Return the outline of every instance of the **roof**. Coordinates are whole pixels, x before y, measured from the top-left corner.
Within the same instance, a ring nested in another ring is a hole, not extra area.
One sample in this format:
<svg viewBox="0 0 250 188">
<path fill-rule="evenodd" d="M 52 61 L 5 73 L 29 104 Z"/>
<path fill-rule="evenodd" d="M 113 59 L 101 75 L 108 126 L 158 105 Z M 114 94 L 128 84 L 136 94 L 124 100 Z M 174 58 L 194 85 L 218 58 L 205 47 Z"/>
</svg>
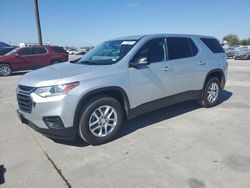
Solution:
<svg viewBox="0 0 250 188">
<path fill-rule="evenodd" d="M 116 40 L 139 40 L 145 36 L 146 35 L 133 35 L 129 36 L 125 36 L 113 39 Z"/>
<path fill-rule="evenodd" d="M 215 38 L 211 36 L 200 35 L 188 34 L 146 34 L 144 35 L 138 35 L 126 36 L 113 39 L 116 40 L 140 40 L 141 38 L 148 37 L 161 37 L 170 36 L 185 37 L 200 37 L 211 38 Z"/>
</svg>

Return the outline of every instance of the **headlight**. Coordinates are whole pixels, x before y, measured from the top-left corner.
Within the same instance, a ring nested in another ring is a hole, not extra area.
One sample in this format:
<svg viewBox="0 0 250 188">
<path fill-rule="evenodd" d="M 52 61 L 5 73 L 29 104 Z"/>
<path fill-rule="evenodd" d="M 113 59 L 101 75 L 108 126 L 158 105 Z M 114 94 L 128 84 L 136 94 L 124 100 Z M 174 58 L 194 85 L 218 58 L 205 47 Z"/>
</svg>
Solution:
<svg viewBox="0 0 250 188">
<path fill-rule="evenodd" d="M 38 95 L 42 97 L 49 97 L 54 96 L 67 94 L 70 90 L 78 86 L 79 84 L 79 82 L 75 82 L 73 83 L 65 84 L 52 86 L 44 87 L 37 88 L 34 93 L 36 93 Z"/>
</svg>

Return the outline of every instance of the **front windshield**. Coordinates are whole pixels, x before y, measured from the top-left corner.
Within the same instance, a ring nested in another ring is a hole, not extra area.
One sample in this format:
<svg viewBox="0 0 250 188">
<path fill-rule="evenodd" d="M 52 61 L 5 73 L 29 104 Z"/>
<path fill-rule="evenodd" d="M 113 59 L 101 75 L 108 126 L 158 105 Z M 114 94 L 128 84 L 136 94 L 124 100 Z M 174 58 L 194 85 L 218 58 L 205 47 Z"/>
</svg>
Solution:
<svg viewBox="0 0 250 188">
<path fill-rule="evenodd" d="M 117 40 L 113 41 L 108 41 L 103 43 L 92 50 L 86 54 L 80 59 L 75 62 L 76 63 L 81 64 L 100 65 L 104 65 L 113 64 L 117 62 L 123 58 L 133 47 L 136 43 L 138 41 L 134 40 Z"/>
</svg>

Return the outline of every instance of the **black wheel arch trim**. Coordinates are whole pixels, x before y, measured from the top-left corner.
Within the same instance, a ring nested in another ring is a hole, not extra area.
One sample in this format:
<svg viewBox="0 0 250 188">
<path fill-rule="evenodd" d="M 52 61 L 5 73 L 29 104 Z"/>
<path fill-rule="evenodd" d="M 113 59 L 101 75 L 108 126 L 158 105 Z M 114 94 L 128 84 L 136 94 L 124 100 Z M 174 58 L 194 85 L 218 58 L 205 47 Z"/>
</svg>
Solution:
<svg viewBox="0 0 250 188">
<path fill-rule="evenodd" d="M 213 69 L 208 72 L 206 76 L 204 81 L 203 88 L 204 89 L 208 78 L 209 78 L 210 75 L 216 72 L 220 72 L 222 76 L 221 84 L 221 88 L 224 88 L 226 80 L 225 81 L 225 76 L 223 70 L 218 68 L 217 69 Z"/>
<path fill-rule="evenodd" d="M 89 92 L 82 96 L 82 97 L 78 103 L 74 114 L 73 126 L 76 128 L 78 125 L 80 112 L 81 110 L 81 108 L 84 102 L 85 101 L 90 97 L 95 95 L 102 94 L 105 92 L 111 92 L 113 91 L 118 92 L 122 95 L 123 99 L 123 103 L 124 105 L 123 107 L 125 111 L 126 115 L 127 116 L 130 110 L 130 105 L 129 100 L 127 94 L 124 89 L 118 86 L 108 86 L 110 87 L 105 87 L 96 89 Z"/>
</svg>

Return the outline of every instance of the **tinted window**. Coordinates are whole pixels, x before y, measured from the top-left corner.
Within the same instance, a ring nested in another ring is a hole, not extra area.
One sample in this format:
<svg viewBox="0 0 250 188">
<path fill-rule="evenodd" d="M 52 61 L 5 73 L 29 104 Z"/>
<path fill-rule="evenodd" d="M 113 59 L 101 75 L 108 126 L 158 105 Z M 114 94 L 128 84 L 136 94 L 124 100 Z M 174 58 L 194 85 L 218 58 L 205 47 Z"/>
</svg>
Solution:
<svg viewBox="0 0 250 188">
<path fill-rule="evenodd" d="M 20 56 L 31 55 L 31 48 L 23 48 L 19 50 L 18 49 L 18 53 Z"/>
<path fill-rule="evenodd" d="M 189 38 L 188 41 L 189 39 L 190 48 L 191 46 L 192 55 L 194 56 L 198 53 L 198 49 L 192 39 Z"/>
<path fill-rule="evenodd" d="M 134 57 L 132 61 L 132 62 L 136 62 L 141 58 L 147 58 L 147 61 L 150 63 L 164 61 L 165 57 L 165 40 L 163 39 L 154 39 L 143 45 L 143 46 L 137 53 Z"/>
<path fill-rule="evenodd" d="M 3 48 L 5 49 L 0 49 L 0 55 L 4 55 L 11 51 L 12 50 L 16 48 Z"/>
<path fill-rule="evenodd" d="M 61 53 L 68 53 L 63 49 L 65 48 L 59 47 L 50 47 L 54 52 Z"/>
<path fill-rule="evenodd" d="M 205 38 L 201 38 L 201 39 L 206 46 L 214 53 L 224 53 L 224 51 L 219 42 L 217 39 Z"/>
<path fill-rule="evenodd" d="M 175 37 L 169 37 L 171 38 L 167 38 L 168 56 L 170 60 L 175 59 L 191 57 L 195 55 L 195 51 L 197 53 L 198 50 L 196 46 L 193 44 L 195 47 L 194 46 L 194 52 L 192 51 L 191 46 L 193 42 L 193 41 L 187 38 Z"/>
<path fill-rule="evenodd" d="M 40 47 L 35 47 L 37 48 L 32 48 L 32 54 L 35 55 L 42 54 L 46 54 L 47 52 L 48 51 L 44 48 Z"/>
</svg>

